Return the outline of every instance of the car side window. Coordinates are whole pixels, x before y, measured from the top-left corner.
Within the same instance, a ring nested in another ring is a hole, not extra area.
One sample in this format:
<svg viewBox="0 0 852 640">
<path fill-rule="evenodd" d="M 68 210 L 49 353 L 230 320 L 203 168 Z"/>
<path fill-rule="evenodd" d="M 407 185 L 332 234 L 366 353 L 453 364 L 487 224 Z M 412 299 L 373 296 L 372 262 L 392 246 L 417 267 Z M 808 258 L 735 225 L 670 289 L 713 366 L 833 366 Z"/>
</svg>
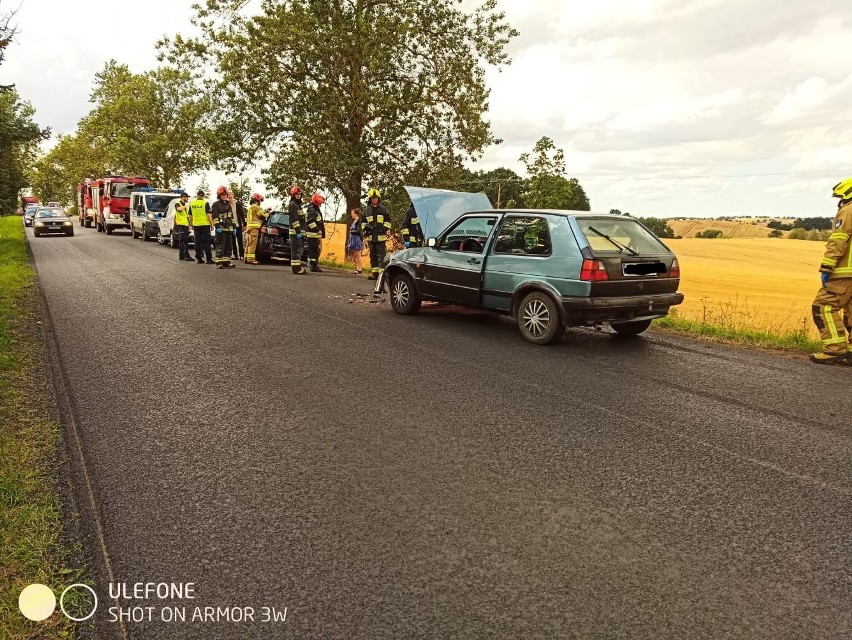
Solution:
<svg viewBox="0 0 852 640">
<path fill-rule="evenodd" d="M 457 222 L 442 238 L 438 248 L 442 250 L 475 253 L 483 253 L 493 229 L 497 218 L 493 216 L 483 216 L 465 218 Z"/>
<path fill-rule="evenodd" d="M 546 256 L 551 254 L 552 249 L 547 220 L 541 217 L 529 216 L 507 216 L 502 223 L 495 243 L 494 254 L 528 255 Z"/>
</svg>

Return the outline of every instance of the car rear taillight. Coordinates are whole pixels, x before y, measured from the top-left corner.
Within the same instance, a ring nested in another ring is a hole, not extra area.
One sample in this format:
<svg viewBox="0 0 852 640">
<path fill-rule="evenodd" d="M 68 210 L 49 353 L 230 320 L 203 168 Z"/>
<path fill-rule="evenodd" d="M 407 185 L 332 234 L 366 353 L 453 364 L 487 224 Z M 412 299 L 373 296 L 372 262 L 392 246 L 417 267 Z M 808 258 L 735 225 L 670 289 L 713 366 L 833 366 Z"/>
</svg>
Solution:
<svg viewBox="0 0 852 640">
<path fill-rule="evenodd" d="M 584 259 L 582 265 L 581 270 L 580 279 L 586 281 L 599 281 L 608 280 L 608 274 L 604 263 L 600 260 Z"/>
<path fill-rule="evenodd" d="M 267 228 L 267 233 L 270 235 L 275 235 L 275 236 L 279 235 L 279 230 L 276 228 Z"/>
<path fill-rule="evenodd" d="M 680 278 L 680 272 L 678 260 L 675 258 L 672 262 L 671 266 L 668 273 L 669 277 L 674 278 Z"/>
</svg>

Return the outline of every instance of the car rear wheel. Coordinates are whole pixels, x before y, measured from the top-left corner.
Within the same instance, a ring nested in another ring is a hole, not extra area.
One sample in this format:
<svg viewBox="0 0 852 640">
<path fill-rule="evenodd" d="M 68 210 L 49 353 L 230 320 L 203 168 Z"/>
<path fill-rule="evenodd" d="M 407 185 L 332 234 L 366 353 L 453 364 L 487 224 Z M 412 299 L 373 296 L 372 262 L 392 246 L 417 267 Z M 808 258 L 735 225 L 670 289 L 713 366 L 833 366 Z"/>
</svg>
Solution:
<svg viewBox="0 0 852 640">
<path fill-rule="evenodd" d="M 133 239 L 134 239 L 138 238 L 140 234 L 137 233 L 134 227 L 131 226 L 131 235 Z"/>
<path fill-rule="evenodd" d="M 641 320 L 621 322 L 611 322 L 610 325 L 613 330 L 620 335 L 631 336 L 635 336 L 641 334 L 650 327 L 652 321 L 650 318 L 645 320 Z"/>
<path fill-rule="evenodd" d="M 557 305 L 553 299 L 545 293 L 539 292 L 530 292 L 522 301 L 518 309 L 517 320 L 518 326 L 523 337 L 528 341 L 534 344 L 541 345 L 549 344 L 559 337 L 564 329 Z"/>
<path fill-rule="evenodd" d="M 143 226 L 142 231 L 142 238 L 143 242 L 147 242 L 151 239 L 149 235 L 147 230 L 147 226 Z"/>
<path fill-rule="evenodd" d="M 416 313 L 421 306 L 421 302 L 414 288 L 411 278 L 405 273 L 396 274 L 391 277 L 390 292 L 390 298 L 392 309 L 397 313 L 405 315 L 410 315 Z"/>
<path fill-rule="evenodd" d="M 113 231 L 113 228 L 110 226 L 105 225 L 104 227 L 107 235 L 112 235 Z"/>
</svg>

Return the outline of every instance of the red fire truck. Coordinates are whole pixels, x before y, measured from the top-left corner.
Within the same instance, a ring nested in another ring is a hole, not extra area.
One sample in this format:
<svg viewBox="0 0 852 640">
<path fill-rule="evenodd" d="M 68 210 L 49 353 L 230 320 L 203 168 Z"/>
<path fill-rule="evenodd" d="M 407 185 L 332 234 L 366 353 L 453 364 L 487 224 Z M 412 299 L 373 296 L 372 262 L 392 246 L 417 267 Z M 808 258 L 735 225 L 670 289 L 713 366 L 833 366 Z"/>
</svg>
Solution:
<svg viewBox="0 0 852 640">
<path fill-rule="evenodd" d="M 106 177 L 97 179 L 86 179 L 77 186 L 77 202 L 80 224 L 89 227 L 94 223 L 98 231 L 111 235 L 115 228 L 129 228 L 129 205 L 131 192 L 140 187 L 150 187 L 150 180 L 141 176 L 131 177 L 110 175 Z"/>
</svg>

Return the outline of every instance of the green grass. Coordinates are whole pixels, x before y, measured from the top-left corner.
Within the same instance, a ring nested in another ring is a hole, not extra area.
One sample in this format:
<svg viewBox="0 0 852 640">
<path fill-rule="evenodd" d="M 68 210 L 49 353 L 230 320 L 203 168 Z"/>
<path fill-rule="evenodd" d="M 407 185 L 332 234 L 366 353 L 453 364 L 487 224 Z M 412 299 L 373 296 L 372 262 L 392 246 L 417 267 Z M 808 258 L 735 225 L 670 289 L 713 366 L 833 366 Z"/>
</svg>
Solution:
<svg viewBox="0 0 852 640">
<path fill-rule="evenodd" d="M 802 352 L 818 352 L 822 350 L 821 343 L 808 335 L 804 329 L 796 331 L 784 331 L 773 329 L 760 330 L 739 325 L 737 326 L 713 323 L 679 317 L 675 308 L 668 316 L 654 321 L 653 325 L 716 341 L 745 346 L 786 350 Z"/>
<path fill-rule="evenodd" d="M 70 552 L 62 538 L 61 508 L 56 483 L 60 432 L 49 401 L 49 389 L 39 374 L 41 353 L 38 333 L 32 330 L 39 317 L 38 296 L 25 242 L 21 218 L 17 216 L 0 217 L 0 639 L 73 638 L 73 625 L 58 611 L 42 623 L 28 621 L 18 610 L 18 596 L 24 587 L 33 583 L 43 583 L 53 589 L 58 599 L 64 587 L 80 580 L 82 572 L 64 567 Z"/>
</svg>

